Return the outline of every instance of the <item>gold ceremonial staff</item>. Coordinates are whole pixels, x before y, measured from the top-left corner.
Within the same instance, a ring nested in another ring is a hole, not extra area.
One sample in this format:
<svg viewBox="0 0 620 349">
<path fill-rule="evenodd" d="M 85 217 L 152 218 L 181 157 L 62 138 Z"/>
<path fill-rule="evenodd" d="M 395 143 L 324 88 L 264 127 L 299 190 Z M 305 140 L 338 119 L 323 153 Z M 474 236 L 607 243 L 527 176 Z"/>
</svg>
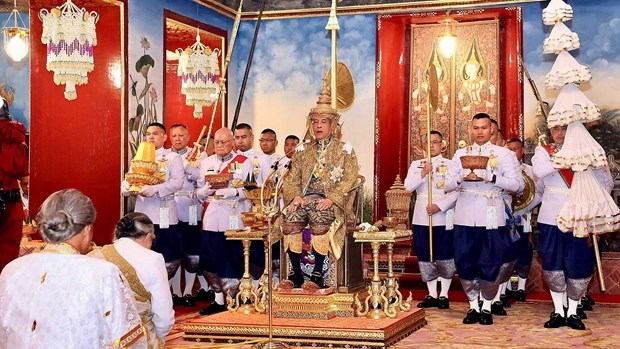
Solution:
<svg viewBox="0 0 620 349">
<path fill-rule="evenodd" d="M 329 19 L 325 29 L 331 31 L 331 106 L 335 111 L 337 108 L 337 65 L 337 32 L 340 28 L 336 14 L 336 0 L 332 0 Z"/>
<path fill-rule="evenodd" d="M 431 152 L 431 142 L 430 138 L 431 126 L 431 110 L 436 110 L 438 103 L 438 84 L 437 71 L 434 63 L 431 63 L 429 67 L 429 75 L 428 82 L 429 84 L 427 92 L 427 128 L 426 132 L 427 140 L 427 164 L 430 164 L 431 169 L 427 175 L 428 177 L 428 202 L 427 207 L 432 205 L 433 168 Z M 433 248 L 432 215 L 428 215 L 429 225 L 429 247 L 430 257 L 429 261 L 433 263 Z"/>
<path fill-rule="evenodd" d="M 538 102 L 539 106 L 541 110 L 541 114 L 546 121 L 548 117 L 547 112 L 545 108 L 544 102 L 536 86 L 534 81 L 531 77 L 527 68 L 521 55 L 519 55 L 518 58 L 523 71 L 529 83 Z M 598 243 L 598 234 L 592 234 L 593 243 L 595 252 L 595 257 L 597 269 L 599 277 L 600 288 L 603 293 L 606 289 L 602 267 L 599 248 Z M 539 135 L 539 139 L 541 143 L 545 144 L 545 135 L 543 135 L 537 127 Z"/>
</svg>

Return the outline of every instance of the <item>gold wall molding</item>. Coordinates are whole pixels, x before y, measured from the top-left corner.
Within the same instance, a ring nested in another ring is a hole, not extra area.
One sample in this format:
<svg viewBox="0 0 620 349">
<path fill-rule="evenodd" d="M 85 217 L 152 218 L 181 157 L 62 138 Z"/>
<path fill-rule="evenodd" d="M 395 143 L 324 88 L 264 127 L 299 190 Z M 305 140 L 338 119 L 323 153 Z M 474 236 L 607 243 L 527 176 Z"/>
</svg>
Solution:
<svg viewBox="0 0 620 349">
<path fill-rule="evenodd" d="M 485 7 L 507 5 L 517 5 L 525 3 L 541 2 L 546 0 L 454 0 L 450 1 L 428 0 L 423 0 L 419 1 L 399 2 L 385 4 L 343 6 L 338 7 L 338 15 L 373 14 L 398 13 L 413 11 L 422 11 L 426 12 L 436 10 L 449 10 L 476 7 Z M 308 17 L 329 17 L 330 7 L 316 8 L 305 8 L 281 10 L 266 10 L 263 14 L 263 19 L 278 19 Z M 235 17 L 237 11 L 227 6 L 216 0 L 194 0 L 198 3 L 219 13 L 231 18 Z M 256 20 L 258 16 L 258 11 L 242 12 L 242 20 Z"/>
</svg>

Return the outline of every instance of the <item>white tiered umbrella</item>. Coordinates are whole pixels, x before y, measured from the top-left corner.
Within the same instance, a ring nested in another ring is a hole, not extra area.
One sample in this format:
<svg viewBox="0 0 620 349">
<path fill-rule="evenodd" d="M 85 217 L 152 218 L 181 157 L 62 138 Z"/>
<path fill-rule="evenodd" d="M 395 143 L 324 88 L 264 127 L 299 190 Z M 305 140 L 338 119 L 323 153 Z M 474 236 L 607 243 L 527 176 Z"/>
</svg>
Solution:
<svg viewBox="0 0 620 349">
<path fill-rule="evenodd" d="M 560 22 L 556 22 L 548 38 L 545 39 L 543 45 L 543 52 L 546 54 L 550 54 L 554 53 L 557 54 L 563 51 L 569 51 L 577 49 L 580 47 L 579 35 L 571 31 L 564 23 Z"/>
<path fill-rule="evenodd" d="M 561 0 L 551 0 L 548 5 L 543 11 L 543 23 L 547 25 L 552 25 L 558 22 L 564 22 L 573 19 L 573 12 L 572 7 Z"/>
<path fill-rule="evenodd" d="M 581 122 L 574 122 L 568 125 L 565 140 L 561 150 L 554 154 L 552 158 L 552 162 L 555 168 L 570 168 L 575 171 L 584 171 L 589 167 L 600 168 L 608 165 L 605 152 L 598 142 L 593 138 Z"/>
<path fill-rule="evenodd" d="M 612 232 L 620 229 L 620 210 L 611 197 L 598 182 L 592 170 L 588 169 L 587 170 L 575 173 L 568 201 L 561 209 L 556 220 L 559 229 L 565 232 L 572 231 L 575 236 L 580 237 L 586 237 L 589 233 L 598 234 Z"/>
<path fill-rule="evenodd" d="M 545 84 L 548 89 L 559 89 L 568 84 L 580 84 L 588 81 L 592 78 L 590 68 L 578 63 L 568 51 L 561 51 L 558 56 L 550 72 L 546 75 Z"/>
<path fill-rule="evenodd" d="M 583 94 L 575 84 L 568 84 L 561 88 L 559 95 L 550 111 L 547 121 L 549 129 L 550 128 L 557 126 L 567 125 L 575 121 L 586 122 L 592 121 L 600 118 L 600 109 Z"/>
</svg>

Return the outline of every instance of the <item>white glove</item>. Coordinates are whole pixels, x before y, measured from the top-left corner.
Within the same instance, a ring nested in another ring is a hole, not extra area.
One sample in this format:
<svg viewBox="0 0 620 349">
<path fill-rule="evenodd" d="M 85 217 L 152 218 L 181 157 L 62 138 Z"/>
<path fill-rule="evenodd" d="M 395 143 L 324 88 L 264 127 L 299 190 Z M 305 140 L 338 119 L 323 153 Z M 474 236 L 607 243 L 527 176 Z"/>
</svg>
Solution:
<svg viewBox="0 0 620 349">
<path fill-rule="evenodd" d="M 483 169 L 474 169 L 474 172 L 479 178 L 484 179 L 486 178 L 486 174 L 487 170 Z"/>
<path fill-rule="evenodd" d="M 197 197 L 203 200 L 208 196 L 212 195 L 215 191 L 216 190 L 211 189 L 208 183 L 196 191 L 196 193 Z"/>
<path fill-rule="evenodd" d="M 215 192 L 216 195 L 221 195 L 223 199 L 231 198 L 234 197 L 238 196 L 238 192 L 237 189 L 233 188 L 222 188 L 224 189 L 220 189 Z"/>
<path fill-rule="evenodd" d="M 146 197 L 151 197 L 155 195 L 158 191 L 158 189 L 154 186 L 148 185 L 144 185 L 142 188 L 142 189 L 139 194 Z"/>
<path fill-rule="evenodd" d="M 122 181 L 121 186 L 121 194 L 124 196 L 129 196 L 130 194 L 130 190 L 129 192 L 130 186 L 130 184 L 126 181 Z"/>
<path fill-rule="evenodd" d="M 462 169 L 459 174 L 459 176 L 457 182 L 460 183 L 464 181 L 464 178 L 468 176 L 471 171 L 469 170 L 471 169 Z"/>
<path fill-rule="evenodd" d="M 484 176 L 479 176 L 485 180 L 485 182 L 491 182 L 493 178 L 493 171 L 488 170 L 484 170 Z"/>
</svg>

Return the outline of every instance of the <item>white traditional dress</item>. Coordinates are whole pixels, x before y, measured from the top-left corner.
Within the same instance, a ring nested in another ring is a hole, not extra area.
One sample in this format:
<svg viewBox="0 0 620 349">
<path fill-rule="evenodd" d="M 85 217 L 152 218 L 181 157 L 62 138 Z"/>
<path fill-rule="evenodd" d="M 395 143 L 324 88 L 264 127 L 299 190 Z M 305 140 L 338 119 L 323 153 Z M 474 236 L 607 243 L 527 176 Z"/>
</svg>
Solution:
<svg viewBox="0 0 620 349">
<path fill-rule="evenodd" d="M 81 255 L 68 244 L 48 244 L 42 252 L 24 256 L 13 261 L 4 268 L 0 277 L 0 347 L 9 349 L 46 348 L 80 349 L 89 348 L 147 348 L 146 338 L 139 315 L 135 307 L 131 291 L 118 268 L 112 263 Z"/>
<path fill-rule="evenodd" d="M 130 238 L 120 238 L 111 245 L 107 245 L 90 253 L 89 255 L 98 258 L 104 259 L 117 265 L 127 280 L 130 287 L 134 294 L 135 304 L 147 333 L 149 348 L 164 348 L 164 342 L 175 321 L 172 299 L 163 256 L 142 246 Z"/>
</svg>

